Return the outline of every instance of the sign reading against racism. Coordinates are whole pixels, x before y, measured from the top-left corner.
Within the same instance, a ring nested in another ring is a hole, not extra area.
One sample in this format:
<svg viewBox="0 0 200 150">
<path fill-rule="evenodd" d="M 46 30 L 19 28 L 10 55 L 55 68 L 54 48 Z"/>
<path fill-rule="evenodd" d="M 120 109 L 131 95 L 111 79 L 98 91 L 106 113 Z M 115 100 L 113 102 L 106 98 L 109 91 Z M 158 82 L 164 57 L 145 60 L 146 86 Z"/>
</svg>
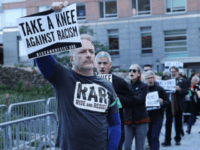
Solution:
<svg viewBox="0 0 200 150">
<path fill-rule="evenodd" d="M 99 112 L 105 112 L 107 109 L 109 104 L 108 91 L 108 90 L 103 87 L 96 84 L 81 84 L 80 82 L 76 82 L 75 92 L 74 97 L 74 105 L 78 108 L 92 111 Z"/>
<path fill-rule="evenodd" d="M 79 31 L 77 20 L 76 5 L 77 4 L 74 4 L 63 8 L 61 12 L 55 12 L 52 10 L 50 10 L 28 16 L 23 17 L 18 19 L 17 21 L 19 30 L 29 59 L 43 56 L 55 53 L 67 51 L 71 49 L 74 49 L 82 47 Z"/>
<path fill-rule="evenodd" d="M 160 86 L 164 88 L 167 92 L 168 93 L 175 93 L 176 90 L 175 89 L 176 83 L 175 79 L 171 79 L 167 80 L 156 80 L 159 84 Z"/>
<path fill-rule="evenodd" d="M 106 80 L 107 80 L 112 83 L 112 74 L 98 74 L 98 76 Z"/>
<path fill-rule="evenodd" d="M 176 66 L 179 70 L 180 74 L 182 72 L 183 68 L 183 62 L 165 62 L 165 70 L 169 75 L 170 73 L 170 69 L 172 66 Z"/>
<path fill-rule="evenodd" d="M 149 112 L 149 110 L 160 109 L 160 105 L 158 93 L 157 91 L 149 93 L 148 93 L 146 97 L 146 108 Z"/>
</svg>

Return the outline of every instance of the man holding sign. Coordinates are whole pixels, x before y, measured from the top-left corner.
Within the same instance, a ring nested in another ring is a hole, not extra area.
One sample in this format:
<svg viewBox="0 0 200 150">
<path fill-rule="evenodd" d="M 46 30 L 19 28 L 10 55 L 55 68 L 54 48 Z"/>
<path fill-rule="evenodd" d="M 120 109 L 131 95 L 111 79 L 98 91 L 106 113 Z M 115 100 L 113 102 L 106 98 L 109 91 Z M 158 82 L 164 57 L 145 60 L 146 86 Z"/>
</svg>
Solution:
<svg viewBox="0 0 200 150">
<path fill-rule="evenodd" d="M 112 64 L 111 57 L 109 53 L 102 51 L 97 54 L 95 59 L 96 63 L 97 73 L 101 75 L 98 75 L 104 77 L 104 79 L 109 80 L 113 85 L 116 93 L 122 103 L 125 101 L 131 101 L 134 99 L 133 94 L 131 90 L 125 80 L 115 75 L 110 73 L 110 68 L 111 70 Z M 122 150 L 122 148 L 124 140 L 124 125 L 123 108 L 120 109 L 121 127 L 121 135 L 120 144 L 119 142 L 118 150 Z M 126 107 L 124 104 L 123 107 Z M 110 80 L 111 79 L 113 80 Z"/>
<path fill-rule="evenodd" d="M 150 149 L 155 150 L 159 150 L 159 145 L 160 147 L 159 141 L 159 137 L 162 126 L 164 115 L 164 108 L 168 106 L 169 104 L 169 98 L 164 89 L 160 86 L 156 84 L 155 83 L 155 75 L 153 71 L 147 71 L 145 74 L 145 79 L 146 81 L 149 86 L 147 97 L 147 99 L 151 99 L 155 99 L 155 102 L 159 101 L 158 102 L 158 105 L 155 103 L 153 104 L 155 105 L 148 104 L 152 106 L 159 106 L 160 106 L 159 108 L 155 107 L 156 109 L 149 110 L 148 112 L 150 119 L 149 125 L 149 129 L 147 134 L 148 140 L 150 147 Z M 148 98 L 148 94 L 150 97 L 151 98 Z"/>
<path fill-rule="evenodd" d="M 170 99 L 171 103 L 168 108 L 167 106 L 166 113 L 166 129 L 165 138 L 165 142 L 162 143 L 163 146 L 170 146 L 171 144 L 171 139 L 172 123 L 173 117 L 175 117 L 175 121 L 176 135 L 175 137 L 176 145 L 180 145 L 181 138 L 182 122 L 182 113 L 185 111 L 186 107 L 186 102 L 185 97 L 188 93 L 188 87 L 189 89 L 188 81 L 185 79 L 180 77 L 179 74 L 179 69 L 173 65 L 170 69 L 171 75 L 171 79 L 175 79 L 176 80 L 175 93 L 171 93 L 170 95 Z"/>
<path fill-rule="evenodd" d="M 58 136 L 56 140 L 56 146 L 64 150 L 116 150 L 120 139 L 121 129 L 119 114 L 119 110 L 117 106 L 114 90 L 111 83 L 95 75 L 93 71 L 94 65 L 95 54 L 95 50 L 91 40 L 91 36 L 84 34 L 86 35 L 81 35 L 82 48 L 71 50 L 69 58 L 73 66 L 72 70 L 68 69 L 56 62 L 54 58 L 51 55 L 35 59 L 38 66 L 41 72 L 46 79 L 53 85 L 56 95 L 58 106 L 59 121 L 58 126 Z M 52 8 L 53 10 L 60 11 L 63 5 L 67 4 L 61 2 L 59 3 L 53 3 Z"/>
</svg>

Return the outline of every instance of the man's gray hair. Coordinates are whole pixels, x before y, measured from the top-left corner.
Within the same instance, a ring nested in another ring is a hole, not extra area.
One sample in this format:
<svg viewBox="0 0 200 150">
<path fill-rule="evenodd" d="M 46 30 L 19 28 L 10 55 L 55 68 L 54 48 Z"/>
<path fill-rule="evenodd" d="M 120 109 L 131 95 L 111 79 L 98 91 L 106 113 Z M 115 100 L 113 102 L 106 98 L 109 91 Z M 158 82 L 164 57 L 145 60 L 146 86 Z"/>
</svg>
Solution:
<svg viewBox="0 0 200 150">
<path fill-rule="evenodd" d="M 152 70 L 148 70 L 150 71 L 145 72 L 144 77 L 145 75 L 145 79 L 147 79 L 148 75 L 153 75 L 155 78 L 155 74 Z"/>
<path fill-rule="evenodd" d="M 98 63 L 98 58 L 100 58 L 104 57 L 108 58 L 109 62 L 112 62 L 110 54 L 104 51 L 102 51 L 98 53 L 95 58 L 95 62 Z"/>
<path fill-rule="evenodd" d="M 199 79 L 200 81 L 199 77 L 195 76 L 191 77 L 194 78 L 199 84 Z"/>
<path fill-rule="evenodd" d="M 81 34 L 80 37 L 82 41 L 84 39 L 90 41 L 92 44 L 93 45 L 91 38 L 91 36 L 87 34 Z M 76 49 L 73 49 L 69 51 L 69 56 L 74 56 L 76 51 L 80 49 L 80 48 Z"/>
</svg>

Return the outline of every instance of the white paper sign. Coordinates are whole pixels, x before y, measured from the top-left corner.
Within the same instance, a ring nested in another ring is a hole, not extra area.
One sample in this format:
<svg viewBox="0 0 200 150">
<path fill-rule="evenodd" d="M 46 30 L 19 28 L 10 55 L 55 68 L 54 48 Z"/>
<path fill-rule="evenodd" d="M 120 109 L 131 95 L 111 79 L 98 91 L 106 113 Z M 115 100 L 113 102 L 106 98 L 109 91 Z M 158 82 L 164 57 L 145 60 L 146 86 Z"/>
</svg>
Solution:
<svg viewBox="0 0 200 150">
<path fill-rule="evenodd" d="M 146 97 L 146 107 L 155 106 L 160 106 L 159 98 L 158 93 L 157 91 L 149 93 L 148 93 Z"/>
<path fill-rule="evenodd" d="M 112 83 L 112 74 L 98 74 L 98 76 Z"/>
<path fill-rule="evenodd" d="M 156 80 L 159 84 L 159 85 L 165 89 L 165 90 L 169 92 L 166 93 L 175 93 L 176 89 L 175 91 L 176 81 L 175 79 L 170 79 L 168 80 Z"/>
<path fill-rule="evenodd" d="M 183 62 L 165 62 L 165 70 L 169 75 L 170 73 L 170 69 L 172 66 L 176 66 L 179 70 L 180 74 L 182 72 L 183 68 Z"/>
<path fill-rule="evenodd" d="M 78 26 L 76 8 L 76 4 L 74 4 L 63 8 L 61 12 L 55 12 L 52 10 L 50 10 L 38 13 L 28 16 L 20 18 L 17 21 L 19 30 L 29 59 L 34 58 L 40 57 L 51 54 L 61 52 L 67 51 L 71 49 L 74 49 L 82 47 L 79 30 Z"/>
<path fill-rule="evenodd" d="M 146 110 L 148 111 L 158 109 L 162 108 L 159 106 L 154 106 L 152 107 L 147 107 Z"/>
<path fill-rule="evenodd" d="M 75 92 L 74 97 L 74 103 L 75 107 L 82 109 L 98 112 L 105 112 L 107 109 L 109 104 L 108 91 L 107 89 L 103 87 L 96 84 L 83 84 L 79 82 L 76 82 Z"/>
</svg>

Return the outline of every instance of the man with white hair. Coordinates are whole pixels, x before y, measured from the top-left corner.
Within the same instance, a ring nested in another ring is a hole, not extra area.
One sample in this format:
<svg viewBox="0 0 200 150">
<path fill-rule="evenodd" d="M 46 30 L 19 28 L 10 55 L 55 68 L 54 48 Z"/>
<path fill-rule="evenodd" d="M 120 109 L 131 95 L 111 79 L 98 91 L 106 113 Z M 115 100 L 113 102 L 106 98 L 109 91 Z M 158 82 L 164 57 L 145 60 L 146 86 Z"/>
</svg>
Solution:
<svg viewBox="0 0 200 150">
<path fill-rule="evenodd" d="M 123 79 L 113 74 L 112 75 L 112 83 L 114 87 L 115 91 L 121 102 L 124 108 L 125 107 L 130 107 L 130 105 L 127 105 L 123 103 L 127 101 L 132 101 L 134 97 L 133 98 L 133 94 L 126 81 Z M 112 66 L 112 62 L 110 54 L 106 52 L 102 51 L 98 53 L 95 58 L 96 66 L 98 74 L 111 74 L 110 70 Z M 124 141 L 124 125 L 123 108 L 120 109 L 121 127 L 121 138 L 119 143 L 118 150 L 122 150 L 122 148 Z"/>
<path fill-rule="evenodd" d="M 53 85 L 55 92 L 58 105 L 58 121 L 58 135 L 55 146 L 60 148 L 64 150 L 116 150 L 120 139 L 121 130 L 121 126 L 119 114 L 119 110 L 117 106 L 115 94 L 114 90 L 111 83 L 99 77 L 94 74 L 93 69 L 95 65 L 95 50 L 89 35 L 83 34 L 85 35 L 81 35 L 82 48 L 75 50 L 71 50 L 69 58 L 73 66 L 73 70 L 70 70 L 55 61 L 55 59 L 51 55 L 35 59 L 36 62 L 43 76 Z M 63 3 L 62 2 L 58 3 L 53 3 L 52 9 L 57 11 L 61 10 Z"/>
<path fill-rule="evenodd" d="M 170 101 L 169 102 L 169 97 L 163 88 L 157 84 L 155 84 L 155 75 L 153 71 L 149 70 L 150 71 L 146 71 L 144 75 L 146 81 L 149 86 L 148 91 L 149 93 L 153 92 L 157 92 L 158 94 L 159 99 L 158 100 L 160 104 L 161 107 L 159 109 L 149 110 L 148 112 L 149 118 L 150 116 L 149 129 L 147 134 L 148 140 L 148 142 L 150 146 L 150 149 L 155 150 L 159 150 L 160 144 L 159 140 L 159 136 L 161 131 L 162 126 L 164 117 L 164 108 L 165 108 L 169 105 Z"/>
</svg>

